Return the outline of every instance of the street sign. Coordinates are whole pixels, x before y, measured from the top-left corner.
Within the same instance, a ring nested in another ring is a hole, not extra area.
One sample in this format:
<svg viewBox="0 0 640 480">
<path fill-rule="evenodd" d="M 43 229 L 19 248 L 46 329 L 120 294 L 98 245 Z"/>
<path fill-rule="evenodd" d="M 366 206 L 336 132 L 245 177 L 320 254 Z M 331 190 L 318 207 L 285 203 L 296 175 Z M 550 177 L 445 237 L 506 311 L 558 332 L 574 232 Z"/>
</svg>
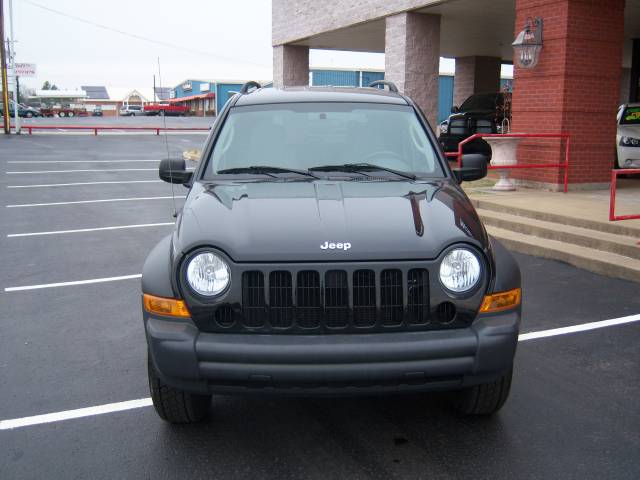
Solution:
<svg viewBox="0 0 640 480">
<path fill-rule="evenodd" d="M 36 77 L 36 64 L 26 63 L 16 63 L 15 65 L 16 75 L 19 77 Z"/>
</svg>

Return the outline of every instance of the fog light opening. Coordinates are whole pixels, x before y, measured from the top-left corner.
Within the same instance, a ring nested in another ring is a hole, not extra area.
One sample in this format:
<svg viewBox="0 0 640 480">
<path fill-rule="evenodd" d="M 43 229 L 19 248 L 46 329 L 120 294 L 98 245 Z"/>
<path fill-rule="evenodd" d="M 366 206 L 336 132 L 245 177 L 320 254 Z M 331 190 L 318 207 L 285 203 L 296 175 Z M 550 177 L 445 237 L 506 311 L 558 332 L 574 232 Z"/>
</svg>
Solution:
<svg viewBox="0 0 640 480">
<path fill-rule="evenodd" d="M 443 302 L 438 305 L 436 313 L 438 320 L 441 324 L 448 324 L 454 321 L 457 315 L 457 311 L 455 305 L 450 302 Z"/>
</svg>

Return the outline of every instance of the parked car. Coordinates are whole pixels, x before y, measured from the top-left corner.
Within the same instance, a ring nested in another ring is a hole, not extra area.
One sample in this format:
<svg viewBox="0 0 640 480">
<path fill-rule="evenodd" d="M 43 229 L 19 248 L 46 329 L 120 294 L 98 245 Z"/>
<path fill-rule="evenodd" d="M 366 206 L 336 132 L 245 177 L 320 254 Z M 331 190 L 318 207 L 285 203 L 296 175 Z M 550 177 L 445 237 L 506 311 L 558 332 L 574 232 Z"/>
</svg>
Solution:
<svg viewBox="0 0 640 480">
<path fill-rule="evenodd" d="M 167 104 L 157 103 L 152 104 L 148 104 L 144 106 L 144 114 L 150 116 L 162 115 L 171 116 L 186 116 L 187 112 L 189 111 L 189 107 L 185 106 Z"/>
<path fill-rule="evenodd" d="M 510 105 L 511 94 L 507 92 L 489 93 L 475 94 L 466 99 L 459 107 L 452 107 L 451 115 L 439 125 L 440 132 L 439 141 L 445 152 L 457 152 L 459 142 L 476 133 L 502 133 L 502 127 L 505 116 L 505 105 Z M 463 146 L 463 153 L 479 153 L 491 158 L 491 147 L 483 140 L 477 139 Z"/>
<path fill-rule="evenodd" d="M 36 108 L 22 104 L 18 104 L 18 116 L 24 118 L 39 117 L 43 114 Z M 14 102 L 10 99 L 9 106 L 9 114 L 11 118 L 15 118 L 15 111 Z M 0 116 L 4 116 L 4 112 L 3 103 L 0 103 Z"/>
<path fill-rule="evenodd" d="M 616 164 L 617 168 L 640 168 L 640 103 L 628 103 L 620 106 L 618 111 L 617 118 L 616 151 Z"/>
<path fill-rule="evenodd" d="M 103 116 L 103 111 L 101 106 L 99 105 L 97 106 L 95 106 L 92 112 L 92 116 Z"/>
<path fill-rule="evenodd" d="M 122 116 L 137 116 L 144 115 L 144 111 L 142 106 L 140 105 L 127 105 L 129 106 L 124 106 L 119 109 L 119 115 Z"/>
<path fill-rule="evenodd" d="M 201 161 L 194 171 L 188 170 L 183 159 L 164 159 L 159 166 L 160 178 L 190 189 L 173 233 L 159 242 L 146 259 L 142 273 L 143 318 L 148 348 L 148 377 L 153 404 L 160 417 L 172 423 L 197 422 L 208 413 L 212 394 L 361 395 L 451 390 L 453 403 L 463 413 L 489 415 L 500 409 L 508 397 L 521 317 L 520 271 L 513 257 L 499 242 L 489 236 L 459 182 L 484 178 L 488 163 L 483 155 L 464 155 L 461 169 L 451 170 L 419 108 L 387 81 L 390 92 L 369 88 L 261 88 L 252 81 L 225 105 L 205 144 Z"/>
</svg>

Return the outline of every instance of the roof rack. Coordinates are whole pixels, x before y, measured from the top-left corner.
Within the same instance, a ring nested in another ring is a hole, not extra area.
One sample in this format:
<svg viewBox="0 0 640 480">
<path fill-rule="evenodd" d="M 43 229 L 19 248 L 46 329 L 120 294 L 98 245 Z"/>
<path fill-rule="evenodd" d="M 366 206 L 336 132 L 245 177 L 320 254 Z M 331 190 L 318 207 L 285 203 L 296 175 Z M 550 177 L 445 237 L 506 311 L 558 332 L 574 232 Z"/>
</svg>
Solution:
<svg viewBox="0 0 640 480">
<path fill-rule="evenodd" d="M 377 80 L 369 84 L 369 87 L 376 87 L 380 85 L 384 86 L 386 85 L 389 89 L 389 91 L 394 93 L 398 93 L 398 89 L 394 83 L 390 81 L 381 80 Z"/>
<path fill-rule="evenodd" d="M 258 89 L 262 88 L 262 87 L 258 82 L 254 81 L 249 81 L 245 83 L 244 83 L 241 88 L 240 90 L 240 94 L 247 94 L 249 93 L 249 89 L 253 88 Z"/>
</svg>

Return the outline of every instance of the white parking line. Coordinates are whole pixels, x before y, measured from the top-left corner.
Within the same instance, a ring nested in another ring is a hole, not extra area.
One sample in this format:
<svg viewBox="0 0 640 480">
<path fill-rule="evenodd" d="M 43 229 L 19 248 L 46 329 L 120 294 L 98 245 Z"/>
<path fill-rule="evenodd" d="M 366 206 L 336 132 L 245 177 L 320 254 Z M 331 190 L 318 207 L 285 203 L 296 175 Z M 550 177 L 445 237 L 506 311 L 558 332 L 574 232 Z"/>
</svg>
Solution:
<svg viewBox="0 0 640 480">
<path fill-rule="evenodd" d="M 640 321 L 640 314 L 618 318 L 582 324 L 545 330 L 536 332 L 532 332 L 519 335 L 519 342 L 542 338 L 579 332 L 602 328 L 612 326 L 630 323 Z"/>
<path fill-rule="evenodd" d="M 163 183 L 163 180 L 135 180 L 133 181 L 109 181 L 87 182 L 62 183 L 56 184 L 48 184 L 26 185 L 11 185 L 6 187 L 10 189 L 27 188 L 59 187 L 70 186 L 92 185 L 105 184 L 124 184 L 147 183 Z"/>
<path fill-rule="evenodd" d="M 0 430 L 6 430 L 28 426 L 61 421 L 78 418 L 122 411 L 145 407 L 152 405 L 151 398 L 142 398 L 144 399 L 133 400 L 108 404 L 97 406 L 59 412 L 16 419 L 0 421 Z"/>
<path fill-rule="evenodd" d="M 67 230 L 51 231 L 27 233 L 11 234 L 6 235 L 8 238 L 23 237 L 37 236 L 61 234 L 78 233 L 101 231 L 140 228 L 175 225 L 175 222 L 165 222 L 163 223 L 137 224 L 133 225 L 127 225 L 106 227 L 102 227 L 81 229 Z"/>
<path fill-rule="evenodd" d="M 187 196 L 160 196 L 158 197 L 144 197 L 122 198 L 109 199 L 89 200 L 78 201 L 60 202 L 45 203 L 31 204 L 26 204 L 6 205 L 7 209 L 8 208 L 36 207 L 41 206 L 54 206 L 61 205 L 82 204 L 99 203 L 110 202 L 133 201 L 155 200 L 168 199 L 174 198 L 179 199 L 183 199 Z"/>
<path fill-rule="evenodd" d="M 100 278 L 84 280 L 43 284 L 14 287 L 8 287 L 3 290 L 6 292 L 11 292 L 40 289 L 60 287 L 73 286 L 80 285 L 101 283 L 125 280 L 142 278 L 142 274 L 135 274 L 133 275 L 129 275 L 113 277 Z"/>
<path fill-rule="evenodd" d="M 36 161 L 29 160 L 27 161 L 8 161 L 5 163 L 12 164 L 39 164 L 62 163 L 112 163 L 135 162 L 160 162 L 160 159 L 113 159 L 109 160 L 58 160 Z"/>
<path fill-rule="evenodd" d="M 119 168 L 115 169 L 84 169 L 62 170 L 56 170 L 34 171 L 6 171 L 5 173 L 10 175 L 13 174 L 39 174 L 62 173 L 87 172 L 106 172 L 129 171 L 157 171 L 157 168 Z"/>
<path fill-rule="evenodd" d="M 144 398 L 135 400 L 126 401 L 52 413 L 6 420 L 0 420 L 0 430 L 7 430 L 36 425 L 117 412 L 141 408 L 151 406 L 152 402 L 150 398 Z M 521 334 L 518 340 L 523 341 L 585 331 L 640 321 L 640 314 L 620 318 L 593 322 L 572 326 Z"/>
</svg>

